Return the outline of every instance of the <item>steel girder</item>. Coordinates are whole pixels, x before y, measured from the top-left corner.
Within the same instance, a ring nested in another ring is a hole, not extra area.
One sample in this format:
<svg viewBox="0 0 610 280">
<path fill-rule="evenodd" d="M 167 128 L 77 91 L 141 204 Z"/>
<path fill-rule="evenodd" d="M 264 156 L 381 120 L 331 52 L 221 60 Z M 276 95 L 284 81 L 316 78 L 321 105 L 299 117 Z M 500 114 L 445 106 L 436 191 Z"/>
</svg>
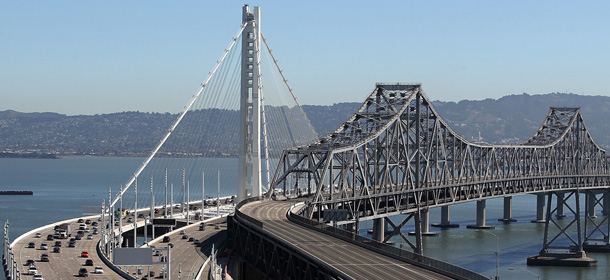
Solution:
<svg viewBox="0 0 610 280">
<path fill-rule="evenodd" d="M 375 89 L 358 110 L 335 131 L 311 144 L 284 150 L 268 194 L 301 195 L 307 192 L 313 196 L 305 212 L 309 218 L 320 218 L 324 209 L 348 209 L 350 219 L 365 219 L 416 212 L 423 207 L 432 207 L 482 199 L 555 190 L 570 190 L 578 188 L 604 188 L 610 185 L 610 177 L 606 152 L 597 145 L 588 131 L 578 108 L 551 108 L 542 125 L 533 136 L 521 144 L 509 145 L 496 145 L 470 142 L 454 132 L 438 114 L 419 85 L 393 85 L 377 84 Z"/>
</svg>

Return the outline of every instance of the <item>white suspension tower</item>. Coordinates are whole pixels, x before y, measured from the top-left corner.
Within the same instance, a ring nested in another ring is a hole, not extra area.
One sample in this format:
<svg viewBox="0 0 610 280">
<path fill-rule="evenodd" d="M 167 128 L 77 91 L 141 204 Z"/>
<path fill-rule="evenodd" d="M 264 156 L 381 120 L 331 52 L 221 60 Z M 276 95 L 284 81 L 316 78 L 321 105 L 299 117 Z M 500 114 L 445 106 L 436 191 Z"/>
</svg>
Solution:
<svg viewBox="0 0 610 280">
<path fill-rule="evenodd" d="M 261 130 L 261 101 L 262 95 L 260 73 L 260 47 L 261 40 L 260 7 L 255 7 L 252 13 L 249 6 L 245 5 L 243 8 L 243 23 L 245 27 L 242 34 L 241 88 L 239 147 L 239 157 L 237 198 L 237 202 L 244 200 L 249 196 L 261 196 Z"/>
</svg>

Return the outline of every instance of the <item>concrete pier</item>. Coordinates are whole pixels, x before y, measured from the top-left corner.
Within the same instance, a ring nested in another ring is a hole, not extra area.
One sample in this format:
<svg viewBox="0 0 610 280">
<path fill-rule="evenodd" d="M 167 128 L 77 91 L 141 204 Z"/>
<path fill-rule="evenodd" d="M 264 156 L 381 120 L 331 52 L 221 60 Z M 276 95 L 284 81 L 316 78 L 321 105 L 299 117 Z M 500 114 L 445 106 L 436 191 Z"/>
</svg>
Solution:
<svg viewBox="0 0 610 280">
<path fill-rule="evenodd" d="M 503 218 L 497 220 L 507 223 L 512 222 L 516 222 L 517 220 L 512 218 L 512 196 L 507 196 L 509 197 L 504 197 L 504 202 L 503 207 L 504 212 L 503 213 Z"/>
<path fill-rule="evenodd" d="M 441 222 L 439 223 L 435 223 L 431 224 L 432 227 L 449 228 L 455 228 L 459 227 L 459 224 L 452 224 L 450 221 L 450 206 L 442 206 L 441 209 Z"/>
<path fill-rule="evenodd" d="M 610 213 L 610 192 L 606 192 L 602 195 L 604 195 L 604 197 L 602 200 L 602 204 L 604 205 L 604 209 L 602 209 L 602 215 L 606 216 L 606 214 L 607 216 L 609 211 Z"/>
<path fill-rule="evenodd" d="M 439 232 L 434 232 L 430 231 L 429 216 L 429 209 L 425 209 L 421 211 L 421 224 L 422 236 L 435 236 L 439 235 Z M 409 232 L 408 235 L 413 235 L 417 234 L 413 231 L 414 232 Z"/>
<path fill-rule="evenodd" d="M 546 222 L 545 217 L 545 208 L 546 210 L 545 203 L 545 199 L 546 195 L 544 194 L 537 194 L 536 213 L 536 220 L 533 220 L 530 222 L 535 223 L 544 223 Z"/>
<path fill-rule="evenodd" d="M 378 218 L 373 220 L 373 228 L 372 239 L 381 242 L 383 242 L 385 235 L 385 230 L 387 225 L 385 219 L 383 218 Z"/>
<path fill-rule="evenodd" d="M 564 197 L 564 193 L 557 193 L 557 203 L 556 218 L 559 219 L 566 217 L 565 212 Z"/>
<path fill-rule="evenodd" d="M 587 206 L 586 204 L 587 215 L 591 218 L 597 218 L 596 213 L 596 196 L 594 193 L 590 192 L 588 192 L 587 197 Z"/>
<path fill-rule="evenodd" d="M 481 200 L 477 202 L 476 225 L 467 225 L 467 228 L 476 229 L 494 229 L 495 227 L 496 226 L 486 225 L 485 221 L 486 215 L 485 216 L 486 206 L 486 200 Z"/>
</svg>

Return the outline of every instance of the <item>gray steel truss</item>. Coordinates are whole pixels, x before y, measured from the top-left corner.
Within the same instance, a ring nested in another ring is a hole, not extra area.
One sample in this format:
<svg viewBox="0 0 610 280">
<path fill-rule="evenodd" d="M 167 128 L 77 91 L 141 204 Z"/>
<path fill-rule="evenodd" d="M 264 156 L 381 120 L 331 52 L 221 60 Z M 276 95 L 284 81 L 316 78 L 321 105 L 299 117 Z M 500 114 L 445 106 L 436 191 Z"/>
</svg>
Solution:
<svg viewBox="0 0 610 280">
<path fill-rule="evenodd" d="M 435 110 L 419 84 L 377 84 L 375 89 L 355 113 L 333 132 L 308 145 L 284 150 L 267 196 L 278 195 L 294 196 L 306 194 L 313 195 L 304 212 L 305 217 L 322 220 L 324 209 L 347 209 L 351 220 L 373 219 L 399 214 L 415 213 L 417 222 L 422 209 L 491 198 L 543 192 L 581 190 L 605 188 L 610 185 L 607 153 L 596 144 L 586 127 L 579 108 L 551 108 L 543 123 L 533 136 L 520 144 L 508 145 L 496 145 L 470 142 L 453 131 Z"/>
</svg>

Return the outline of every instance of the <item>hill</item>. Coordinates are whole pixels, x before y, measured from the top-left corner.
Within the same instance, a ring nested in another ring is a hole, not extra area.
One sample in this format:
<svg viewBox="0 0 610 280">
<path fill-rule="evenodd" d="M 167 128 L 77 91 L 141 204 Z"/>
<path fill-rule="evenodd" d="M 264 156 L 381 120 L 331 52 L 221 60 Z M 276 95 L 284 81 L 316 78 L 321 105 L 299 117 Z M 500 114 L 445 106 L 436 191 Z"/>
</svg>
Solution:
<svg viewBox="0 0 610 280">
<path fill-rule="evenodd" d="M 162 113 L 126 112 L 96 115 L 79 115 L 71 116 L 55 113 L 22 113 L 9 110 L 0 112 L 0 152 L 32 152 L 65 155 L 146 155 L 154 146 L 176 118 L 176 114 Z M 610 97 L 555 93 L 540 95 L 512 95 L 499 98 L 474 101 L 466 100 L 455 102 L 434 101 L 433 104 L 443 119 L 447 121 L 455 131 L 470 140 L 492 143 L 519 143 L 532 135 L 543 121 L 550 107 L 580 107 L 586 123 L 597 143 L 606 149 L 610 148 L 610 133 L 609 124 L 606 120 L 610 114 Z M 357 103 L 339 103 L 328 106 L 303 105 L 303 108 L 319 135 L 323 135 L 333 130 L 353 113 L 361 105 Z M 227 115 L 238 114 L 234 111 L 204 110 L 198 113 L 206 114 L 206 121 L 198 130 L 204 132 L 209 124 L 225 119 Z M 226 141 L 226 146 L 218 154 L 235 154 L 235 141 Z M 224 139 L 234 139 L 235 135 L 223 135 Z M 215 140 L 210 137 L 209 141 Z"/>
</svg>

